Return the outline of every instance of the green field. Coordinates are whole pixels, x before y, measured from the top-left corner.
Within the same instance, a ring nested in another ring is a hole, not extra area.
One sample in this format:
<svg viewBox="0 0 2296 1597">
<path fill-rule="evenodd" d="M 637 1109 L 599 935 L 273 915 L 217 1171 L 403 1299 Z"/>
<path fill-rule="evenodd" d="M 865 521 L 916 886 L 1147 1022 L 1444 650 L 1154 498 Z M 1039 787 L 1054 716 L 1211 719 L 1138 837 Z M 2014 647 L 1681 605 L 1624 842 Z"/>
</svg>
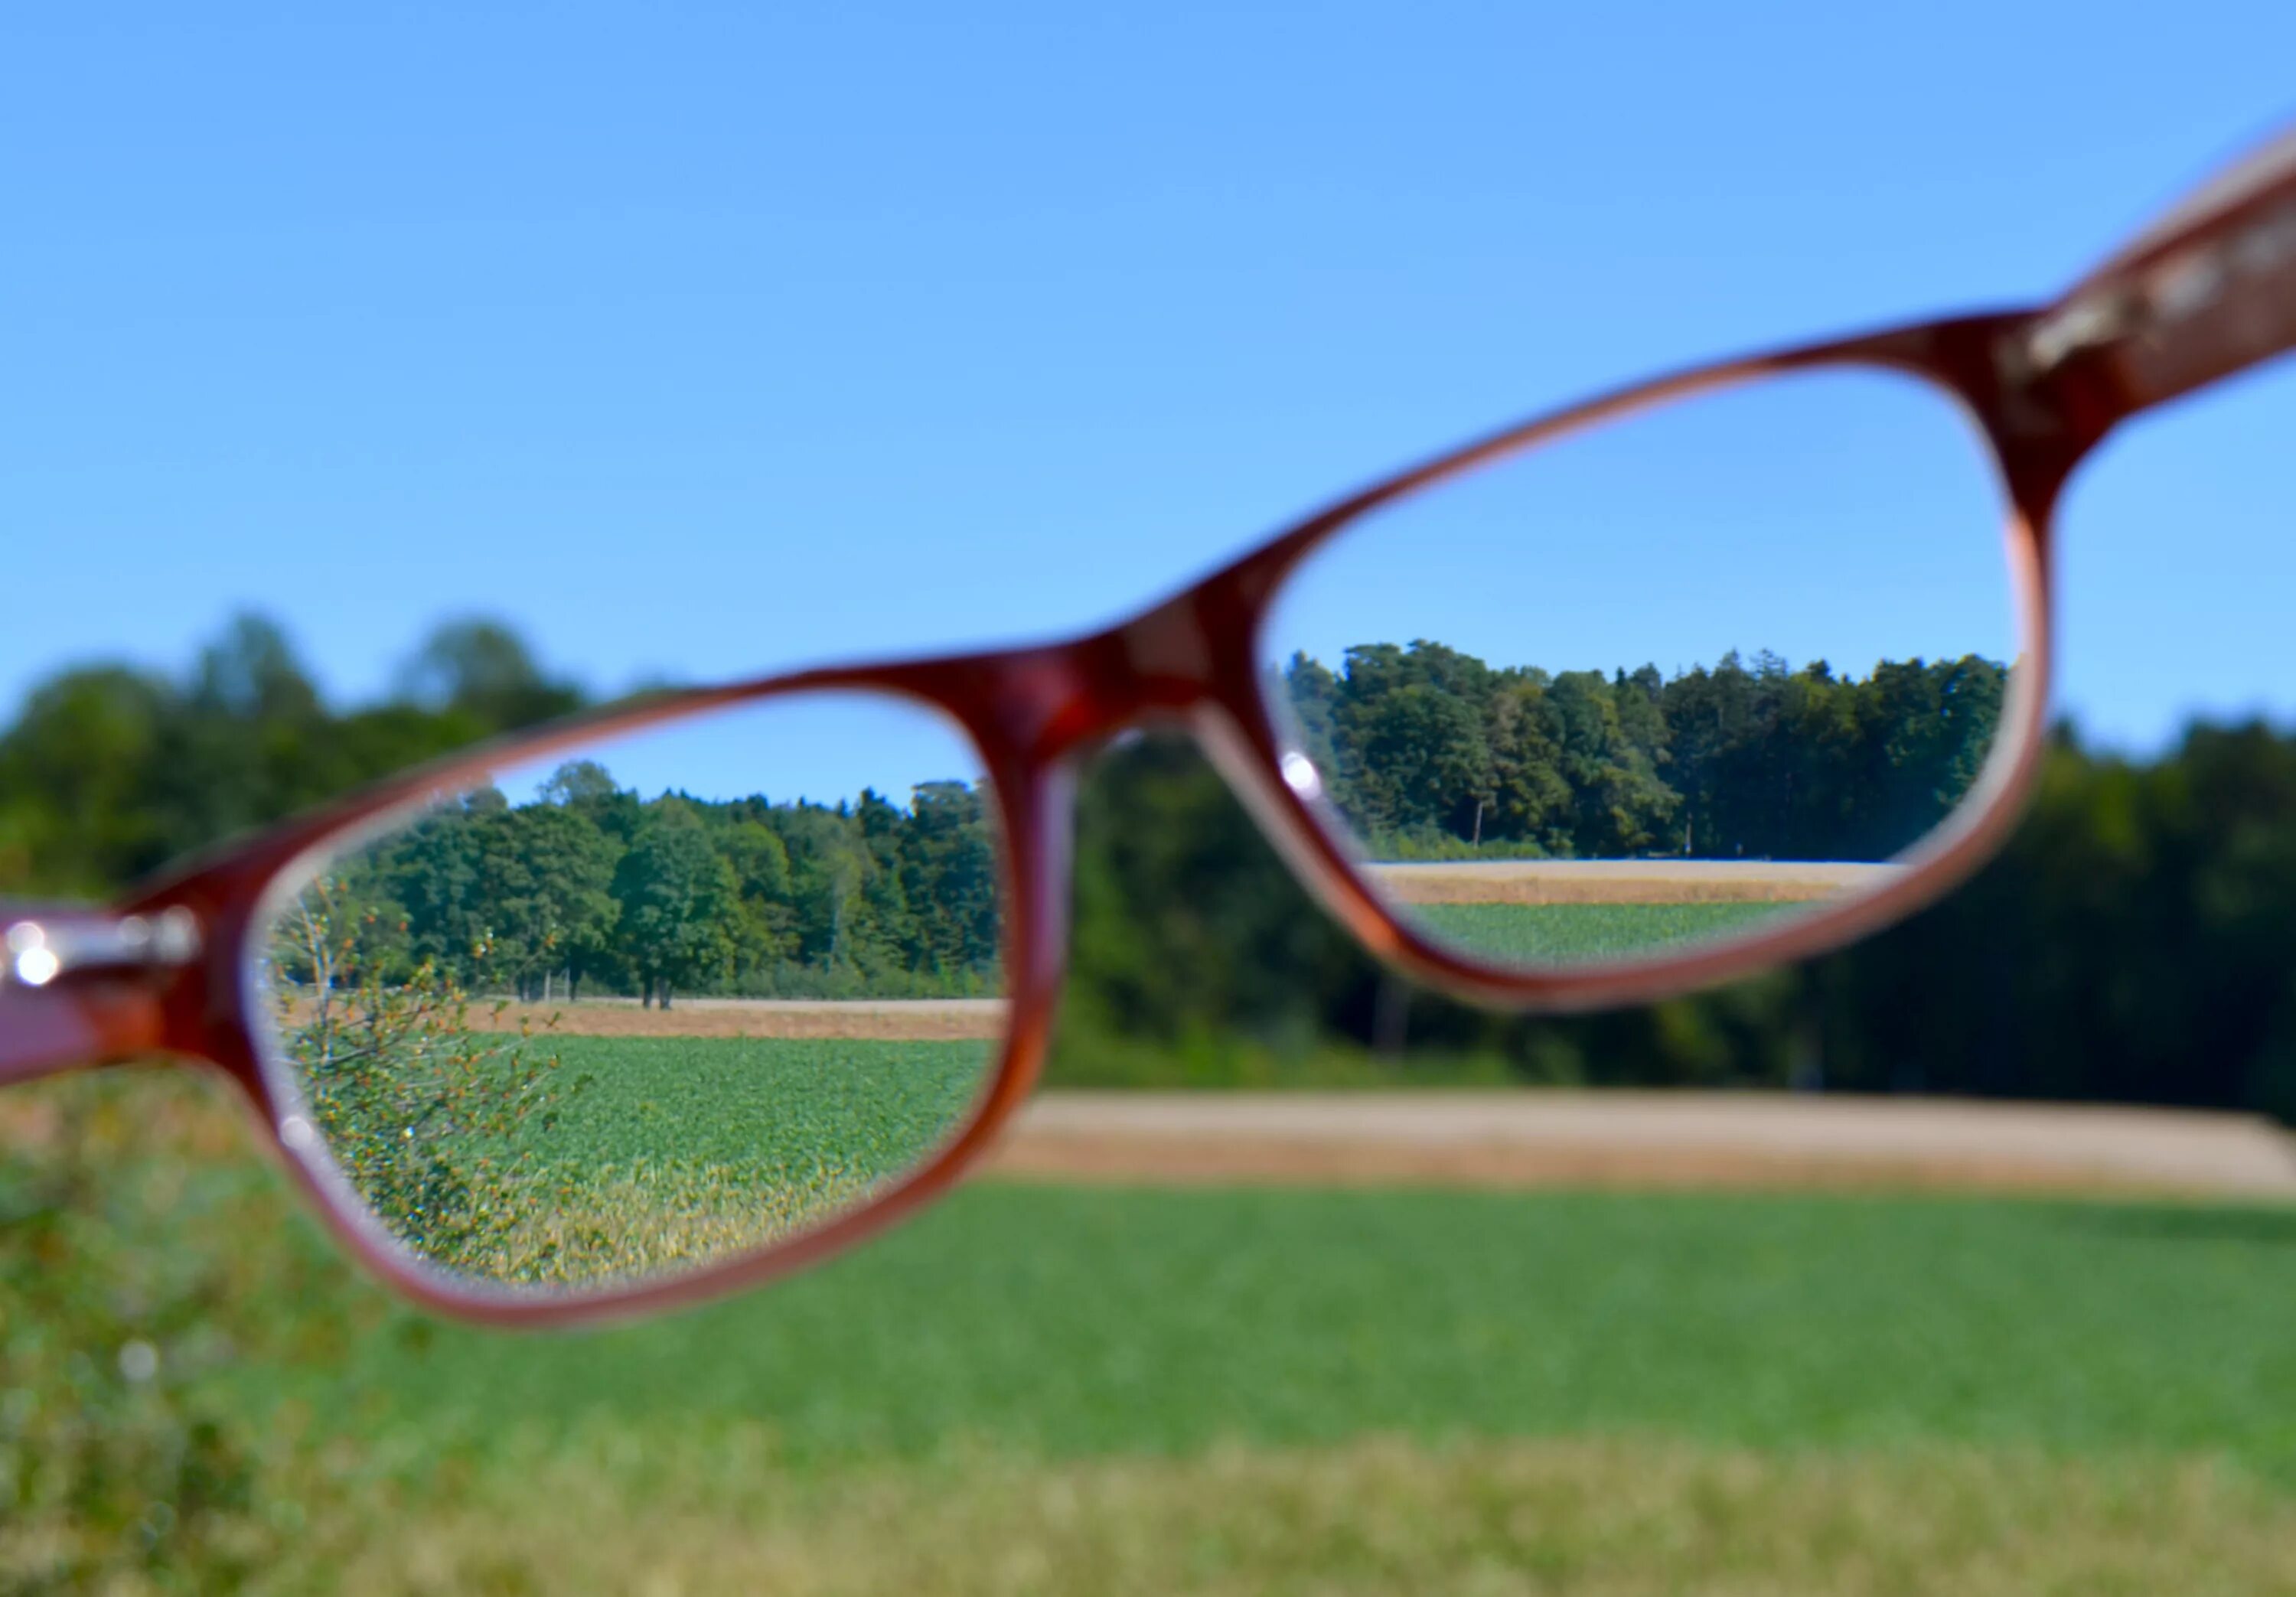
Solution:
<svg viewBox="0 0 2296 1597">
<path fill-rule="evenodd" d="M 0 1476 L 18 1502 L 0 1520 L 0 1571 L 144 1560 L 281 1589 L 533 1591 L 775 1585 L 799 1591 L 1503 1590 L 2273 1590 L 2296 1565 L 2296 1215 L 2256 1208 L 1825 1197 L 974 1187 L 871 1248 L 775 1289 L 666 1321 L 586 1334 L 514 1338 L 446 1325 L 394 1306 L 336 1259 L 214 1115 L 150 1090 L 110 1093 L 10 1154 L 0 1194 L 8 1209 Z M 130 1342 L 155 1350 L 150 1380 L 123 1374 Z"/>
<path fill-rule="evenodd" d="M 1630 955 L 1689 942 L 1718 938 L 1801 906 L 1759 901 L 1666 905 L 1556 905 L 1433 904 L 1411 905 L 1412 913 L 1447 941 L 1493 959 L 1519 963 L 1582 962 Z"/>
<path fill-rule="evenodd" d="M 661 1323 L 545 1343 L 459 1331 L 366 1340 L 321 1371 L 265 1371 L 247 1396 L 363 1395 L 369 1435 L 400 1427 L 482 1451 L 507 1435 L 562 1433 L 573 1421 L 676 1429 L 741 1418 L 770 1424 L 789 1457 L 816 1462 L 922 1454 L 958 1441 L 1057 1456 L 1199 1450 L 1224 1441 L 1313 1445 L 1374 1431 L 1421 1437 L 1659 1434 L 1759 1447 L 1890 1445 L 1913 1441 L 2224 1452 L 2296 1486 L 2296 1349 L 2285 1331 L 2296 1290 L 2296 1216 L 2278 1211 L 1933 1200 L 1321 1191 L 1086 1191 L 986 1184 L 852 1257 L 776 1290 Z"/>
<path fill-rule="evenodd" d="M 800 1169 L 831 1162 L 871 1178 L 898 1172 L 962 1119 L 994 1061 L 993 1044 L 979 1041 L 915 1042 L 659 1037 L 562 1036 L 546 1043 L 571 1084 L 552 1128 L 525 1133 L 552 1161 L 586 1168 L 663 1159 L 769 1171 Z"/>
<path fill-rule="evenodd" d="M 439 1141 L 475 1187 L 482 1225 L 439 1230 L 440 1208 L 419 1184 L 395 1208 L 387 1200 L 395 1189 L 365 1170 L 365 1191 L 414 1249 L 457 1274 L 547 1286 L 689 1268 L 751 1248 L 852 1208 L 873 1189 L 913 1169 L 964 1123 L 994 1061 L 993 1045 L 980 1041 L 871 1041 L 545 1035 L 522 1050 L 526 1065 L 500 1055 L 477 1067 L 506 1077 L 546 1056 L 555 1061 L 529 1090 L 539 1098 L 516 1122 Z M 369 1132 L 367 1145 L 394 1151 L 392 1112 L 406 1113 L 403 1095 L 366 1102 L 350 1126 Z"/>
</svg>

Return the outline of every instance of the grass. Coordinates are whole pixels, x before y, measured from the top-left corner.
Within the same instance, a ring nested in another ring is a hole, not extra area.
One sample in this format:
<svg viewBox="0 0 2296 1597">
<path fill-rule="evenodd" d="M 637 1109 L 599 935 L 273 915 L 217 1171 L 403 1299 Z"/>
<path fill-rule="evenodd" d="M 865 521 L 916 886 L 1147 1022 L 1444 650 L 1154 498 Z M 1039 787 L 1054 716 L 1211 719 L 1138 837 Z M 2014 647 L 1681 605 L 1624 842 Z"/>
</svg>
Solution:
<svg viewBox="0 0 2296 1597">
<path fill-rule="evenodd" d="M 1324 1449 L 1223 1448 L 1188 1461 L 1111 1457 L 1062 1468 L 988 1454 L 819 1477 L 780 1465 L 766 1444 L 661 1449 L 640 1469 L 603 1440 L 544 1458 L 513 1484 L 496 1478 L 424 1515 L 418 1536 L 385 1539 L 325 1518 L 311 1527 L 281 1582 L 344 1593 L 525 1592 L 1038 1594 L 1083 1597 L 1433 1592 L 1619 1594 L 1635 1593 L 1892 1594 L 2259 1593 L 2290 1591 L 2296 1503 L 2228 1469 L 2193 1461 L 2070 1462 L 1948 1448 L 1860 1457 L 1784 1456 L 1644 1442 L 1422 1445 L 1380 1437 Z"/>
<path fill-rule="evenodd" d="M 1754 1448 L 1890 1446 L 1914 1441 L 2085 1450 L 2218 1451 L 2296 1483 L 2296 1353 L 2284 1331 L 2296 1286 L 2296 1216 L 2269 1210 L 1938 1200 L 1427 1192 L 1072 1190 L 980 1185 L 859 1253 L 772 1290 L 665 1322 L 539 1344 L 444 1327 L 367 1339 L 322 1371 L 263 1370 L 260 1393 L 336 1404 L 355 1392 L 370 1436 L 399 1430 L 478 1453 L 508 1435 L 562 1436 L 578 1421 L 662 1432 L 741 1419 L 769 1425 L 793 1460 L 826 1462 L 928 1454 L 956 1442 L 1054 1457 L 1189 1453 L 1224 1442 L 1321 1446 L 1371 1431 L 1423 1437 L 1654 1434 Z"/>
<path fill-rule="evenodd" d="M 565 1100 L 554 1128 L 532 1133 L 536 1148 L 552 1160 L 584 1168 L 672 1159 L 702 1166 L 800 1170 L 830 1161 L 878 1176 L 902 1170 L 964 1118 L 993 1061 L 993 1046 L 980 1041 L 934 1042 L 565 1036 L 550 1038 L 547 1050 L 561 1058 L 562 1076 L 583 1084 Z"/>
<path fill-rule="evenodd" d="M 474 1151 L 496 1157 L 521 1150 L 533 1159 L 504 1180 L 493 1204 L 505 1222 L 450 1254 L 454 1269 L 488 1279 L 554 1284 L 651 1275 L 723 1257 L 851 1208 L 874 1187 L 913 1168 L 964 1120 L 993 1059 L 985 1043 L 576 1036 L 550 1037 L 544 1046 L 560 1061 L 548 1113 L 528 1117 L 511 1135 L 478 1140 Z"/>
<path fill-rule="evenodd" d="M 1411 913 L 1444 938 L 1469 951 L 1505 962 L 1526 964 L 1581 962 L 1626 956 L 1675 945 L 1722 937 L 1798 906 L 1762 902 L 1722 902 L 1669 905 L 1549 905 L 1437 904 L 1411 905 Z"/>
<path fill-rule="evenodd" d="M 770 1290 L 668 1320 L 581 1335 L 513 1338 L 444 1324 L 392 1306 L 330 1253 L 209 1099 L 171 1085 L 94 1080 L 12 1093 L 0 1141 L 0 1590 L 61 1568 L 58 1588 L 350 1590 L 1227 1591 L 2271 1591 L 2296 1561 L 2296 1349 L 2285 1334 L 2296 1280 L 2296 1213 L 2258 1208 L 1860 1197 L 973 1187 L 870 1248 Z"/>
</svg>

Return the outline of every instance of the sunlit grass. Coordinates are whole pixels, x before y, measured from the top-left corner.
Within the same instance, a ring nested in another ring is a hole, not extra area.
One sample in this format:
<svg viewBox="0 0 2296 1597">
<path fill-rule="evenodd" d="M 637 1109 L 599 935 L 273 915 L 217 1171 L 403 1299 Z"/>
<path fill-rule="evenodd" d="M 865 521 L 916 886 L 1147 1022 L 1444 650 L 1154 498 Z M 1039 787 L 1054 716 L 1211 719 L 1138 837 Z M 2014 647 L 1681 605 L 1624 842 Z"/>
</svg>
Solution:
<svg viewBox="0 0 2296 1597">
<path fill-rule="evenodd" d="M 985 1043 L 655 1037 L 549 1036 L 545 1045 L 557 1060 L 547 1112 L 530 1114 L 511 1136 L 485 1142 L 478 1151 L 512 1171 L 488 1197 L 489 1219 L 478 1241 L 457 1250 L 454 1268 L 479 1279 L 545 1285 L 628 1280 L 721 1260 L 833 1217 L 917 1166 L 963 1124 L 980 1089 L 990 1054 Z"/>
<path fill-rule="evenodd" d="M 643 1160 L 586 1171 L 548 1170 L 512 1196 L 520 1201 L 516 1219 L 461 1267 L 481 1279 L 540 1285 L 599 1285 L 615 1281 L 637 1282 L 714 1263 L 795 1233 L 857 1206 L 887 1174 L 822 1159 L 798 1169 L 711 1165 L 674 1160 Z"/>
<path fill-rule="evenodd" d="M 1057 1466 L 1010 1456 L 959 1454 L 926 1463 L 811 1475 L 776 1466 L 768 1443 L 715 1449 L 665 1446 L 636 1469 L 606 1441 L 537 1460 L 531 1473 L 493 1478 L 467 1497 L 423 1503 L 416 1536 L 387 1536 L 357 1510 L 317 1528 L 322 1548 L 340 1536 L 347 1558 L 299 1556 L 288 1580 L 346 1592 L 757 1592 L 864 1597 L 923 1593 L 1092 1597 L 1428 1593 L 1631 1593 L 2028 1596 L 2037 1593 L 2258 1593 L 2288 1590 L 2296 1560 L 2296 1501 L 2207 1460 L 2064 1461 L 2014 1450 L 1916 1449 L 1857 1454 L 1766 1454 L 1652 1441 L 1423 1445 L 1374 1438 L 1320 1449 L 1222 1448 L 1189 1459 L 1113 1458 Z"/>
</svg>

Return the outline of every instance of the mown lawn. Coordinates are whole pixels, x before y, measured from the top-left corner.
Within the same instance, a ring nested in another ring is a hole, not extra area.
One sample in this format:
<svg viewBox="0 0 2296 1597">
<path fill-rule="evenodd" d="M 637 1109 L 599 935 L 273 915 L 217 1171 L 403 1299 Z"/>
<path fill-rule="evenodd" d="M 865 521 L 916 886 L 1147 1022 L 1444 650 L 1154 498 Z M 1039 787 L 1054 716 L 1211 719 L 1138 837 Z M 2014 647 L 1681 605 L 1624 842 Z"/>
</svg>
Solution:
<svg viewBox="0 0 2296 1597">
<path fill-rule="evenodd" d="M 115 1576 L 221 1589 L 800 1591 L 2269 1591 L 2296 1568 L 2296 1214 L 2249 1208 L 1928 1199 L 1333 1191 L 1128 1191 L 980 1184 L 860 1253 L 770 1290 L 669 1320 L 579 1335 L 509 1337 L 439 1323 L 390 1305 L 320 1245 L 209 1102 L 156 1083 L 48 1087 L 4 1126 L 0 1425 L 1 1585 L 78 1587 Z"/>
<path fill-rule="evenodd" d="M 1521 963 L 1580 962 L 1630 955 L 1682 943 L 1718 938 L 1794 909 L 1792 905 L 1726 902 L 1668 905 L 1554 905 L 1437 904 L 1411 905 L 1411 913 L 1448 941 L 1496 960 Z"/>
</svg>

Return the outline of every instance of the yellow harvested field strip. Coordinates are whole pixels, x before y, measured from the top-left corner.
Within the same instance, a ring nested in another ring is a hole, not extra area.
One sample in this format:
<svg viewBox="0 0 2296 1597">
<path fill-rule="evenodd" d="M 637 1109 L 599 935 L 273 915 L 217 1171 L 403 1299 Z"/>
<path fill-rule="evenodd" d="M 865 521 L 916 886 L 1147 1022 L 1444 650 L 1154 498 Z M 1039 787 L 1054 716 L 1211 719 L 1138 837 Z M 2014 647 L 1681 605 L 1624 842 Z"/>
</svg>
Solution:
<svg viewBox="0 0 2296 1597">
<path fill-rule="evenodd" d="M 1905 870 L 1895 864 L 1700 860 L 1508 860 L 1505 861 L 1370 863 L 1364 869 L 1392 899 L 1406 904 L 1604 905 L 1656 905 L 1807 902 L 1873 890 Z"/>
<path fill-rule="evenodd" d="M 574 1003 L 473 1003 L 470 1024 L 478 1030 L 515 1031 L 523 1025 L 562 1036 L 916 1041 L 994 1040 L 1004 1036 L 1006 1005 L 1001 999 L 867 1000 L 854 1001 L 689 999 L 676 1001 L 669 1009 L 645 1008 L 630 1000 L 588 1001 Z"/>
<path fill-rule="evenodd" d="M 2296 1199 L 2296 1150 L 2286 1134 L 2259 1117 L 2178 1110 L 1787 1094 L 1524 1090 L 1512 1093 L 1047 1093 L 1027 1104 L 993 1156 L 992 1170 L 1008 1178 L 1148 1183 L 1420 1184 L 1505 1188 L 1551 1187 L 1919 1189 Z"/>
</svg>

